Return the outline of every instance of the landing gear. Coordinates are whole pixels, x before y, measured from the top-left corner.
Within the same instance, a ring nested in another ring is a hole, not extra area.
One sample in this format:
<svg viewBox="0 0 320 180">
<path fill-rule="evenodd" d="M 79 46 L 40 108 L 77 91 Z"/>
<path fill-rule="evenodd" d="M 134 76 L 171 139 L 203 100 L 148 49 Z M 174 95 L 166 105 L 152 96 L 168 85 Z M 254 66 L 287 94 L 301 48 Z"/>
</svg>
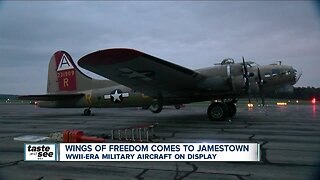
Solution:
<svg viewBox="0 0 320 180">
<path fill-rule="evenodd" d="M 161 112 L 163 107 L 162 103 L 157 100 L 154 100 L 150 106 L 149 108 L 151 112 L 156 113 L 160 113 Z"/>
<path fill-rule="evenodd" d="M 207 113 L 209 119 L 213 121 L 221 121 L 225 119 L 227 112 L 227 107 L 225 103 L 217 102 L 212 103 L 208 108 Z"/>
<path fill-rule="evenodd" d="M 91 115 L 91 111 L 90 108 L 85 108 L 87 109 L 84 109 L 83 115 L 86 116 L 90 116 Z"/>
<path fill-rule="evenodd" d="M 227 105 L 227 117 L 234 117 L 237 111 L 236 106 L 234 103 L 230 102 L 225 104 Z"/>
<path fill-rule="evenodd" d="M 208 107 L 207 114 L 209 119 L 213 121 L 221 121 L 225 119 L 227 117 L 233 117 L 236 113 L 236 107 L 234 103 L 232 102 L 225 103 L 219 102 L 214 102 Z"/>
</svg>

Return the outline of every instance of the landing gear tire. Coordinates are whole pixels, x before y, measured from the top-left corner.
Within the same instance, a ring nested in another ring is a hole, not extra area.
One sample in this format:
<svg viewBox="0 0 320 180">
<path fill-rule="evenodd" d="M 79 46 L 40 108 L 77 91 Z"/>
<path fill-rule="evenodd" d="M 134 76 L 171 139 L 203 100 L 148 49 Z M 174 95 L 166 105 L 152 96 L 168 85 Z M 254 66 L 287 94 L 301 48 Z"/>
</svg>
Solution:
<svg viewBox="0 0 320 180">
<path fill-rule="evenodd" d="M 236 105 L 233 103 L 226 103 L 227 109 L 227 117 L 234 117 L 237 111 Z"/>
<path fill-rule="evenodd" d="M 227 105 L 224 103 L 218 102 L 214 102 L 216 103 L 212 103 L 208 108 L 207 113 L 208 118 L 213 121 L 223 121 L 227 115 Z"/>
<path fill-rule="evenodd" d="M 86 116 L 90 116 L 91 114 L 91 110 L 89 109 L 84 109 L 84 111 L 83 115 Z"/>
<path fill-rule="evenodd" d="M 158 102 L 160 101 L 154 100 L 156 101 L 153 101 L 149 108 L 151 112 L 156 113 L 160 113 L 162 111 L 163 107 L 162 103 Z"/>
</svg>

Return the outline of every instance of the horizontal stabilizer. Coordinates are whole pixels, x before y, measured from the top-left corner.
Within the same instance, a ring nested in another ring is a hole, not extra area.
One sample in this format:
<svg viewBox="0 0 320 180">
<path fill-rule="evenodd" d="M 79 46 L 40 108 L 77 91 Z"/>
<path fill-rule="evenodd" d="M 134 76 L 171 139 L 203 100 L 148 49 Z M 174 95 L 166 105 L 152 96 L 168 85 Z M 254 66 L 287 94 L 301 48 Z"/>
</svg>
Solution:
<svg viewBox="0 0 320 180">
<path fill-rule="evenodd" d="M 32 95 L 18 96 L 18 99 L 23 100 L 32 100 L 39 101 L 37 100 L 47 101 L 51 101 L 64 100 L 69 99 L 80 98 L 84 96 L 86 94 L 80 93 L 76 94 L 53 94 L 37 95 Z"/>
</svg>

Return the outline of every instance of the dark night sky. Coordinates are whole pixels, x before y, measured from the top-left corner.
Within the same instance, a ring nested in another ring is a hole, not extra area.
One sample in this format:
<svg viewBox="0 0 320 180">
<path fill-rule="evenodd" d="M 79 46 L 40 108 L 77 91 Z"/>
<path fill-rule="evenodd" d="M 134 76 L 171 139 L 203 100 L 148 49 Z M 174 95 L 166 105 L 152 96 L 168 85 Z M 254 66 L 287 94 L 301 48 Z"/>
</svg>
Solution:
<svg viewBox="0 0 320 180">
<path fill-rule="evenodd" d="M 70 53 L 75 61 L 89 53 L 101 49 L 120 47 L 132 48 L 192 69 L 210 66 L 229 56 L 240 62 L 242 56 L 261 64 L 269 64 L 279 60 L 302 70 L 303 74 L 296 86 L 309 86 L 320 87 L 320 28 L 319 13 L 316 4 L 310 1 L 266 2 L 207 2 L 203 1 L 197 2 L 188 1 L 184 2 L 148 2 L 144 1 L 132 2 L 70 2 L 13 2 L 1 1 L 0 9 L 0 93 L 19 94 L 27 94 L 46 93 L 47 68 L 51 55 L 58 50 L 64 50 Z M 90 76 L 97 76 L 89 73 Z"/>
</svg>

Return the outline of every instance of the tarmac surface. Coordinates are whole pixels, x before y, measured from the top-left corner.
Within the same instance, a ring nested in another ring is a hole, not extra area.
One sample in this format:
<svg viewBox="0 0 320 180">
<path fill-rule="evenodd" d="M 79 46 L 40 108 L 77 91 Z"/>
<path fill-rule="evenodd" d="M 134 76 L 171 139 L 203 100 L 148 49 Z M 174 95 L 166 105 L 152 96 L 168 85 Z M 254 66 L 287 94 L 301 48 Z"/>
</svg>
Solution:
<svg viewBox="0 0 320 180">
<path fill-rule="evenodd" d="M 249 109 L 245 107 L 238 107 L 238 114 L 231 120 L 216 122 L 207 120 L 206 113 L 207 105 L 188 105 L 183 109 L 179 110 L 169 107 L 165 109 L 159 114 L 153 114 L 149 111 L 136 108 L 110 109 L 92 109 L 94 116 L 81 116 L 83 109 L 44 109 L 29 105 L 0 105 L 0 179 L 31 179 L 35 180 L 58 179 L 193 179 L 320 179 L 320 106 L 306 105 L 289 105 L 285 107 L 273 106 Z M 24 162 L 24 142 L 14 141 L 14 137 L 25 135 L 47 135 L 51 132 L 61 131 L 67 129 L 77 129 L 82 130 L 89 134 L 109 134 L 111 129 L 122 128 L 144 124 L 151 124 L 156 122 L 160 124 L 154 129 L 154 142 L 186 142 L 190 143 L 205 142 L 257 142 L 261 144 L 261 162 L 255 162 Z"/>
</svg>

